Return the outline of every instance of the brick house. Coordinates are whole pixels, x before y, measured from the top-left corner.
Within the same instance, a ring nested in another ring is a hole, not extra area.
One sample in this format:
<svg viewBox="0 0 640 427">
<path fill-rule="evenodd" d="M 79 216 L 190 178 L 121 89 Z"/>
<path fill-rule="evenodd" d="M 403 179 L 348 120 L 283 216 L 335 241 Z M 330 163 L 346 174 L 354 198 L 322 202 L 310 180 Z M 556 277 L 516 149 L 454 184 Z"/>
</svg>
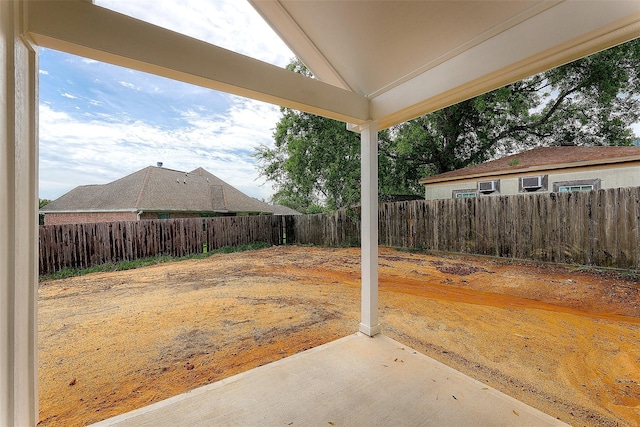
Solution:
<svg viewBox="0 0 640 427">
<path fill-rule="evenodd" d="M 86 185 L 77 187 L 45 206 L 39 212 L 44 215 L 44 225 L 96 222 L 131 221 L 146 219 L 191 218 L 197 217 L 274 214 L 274 207 L 243 193 L 204 169 L 198 168 L 190 172 L 185 172 L 159 167 L 150 166 L 110 183 L 102 185 Z"/>
<path fill-rule="evenodd" d="M 419 181 L 425 188 L 425 196 L 426 200 L 453 198 L 482 197 L 496 195 L 528 194 L 546 192 L 566 192 L 640 186 L 640 146 L 596 146 L 592 147 L 576 146 L 556 146 L 554 147 L 540 147 L 491 161 L 425 178 Z"/>
</svg>

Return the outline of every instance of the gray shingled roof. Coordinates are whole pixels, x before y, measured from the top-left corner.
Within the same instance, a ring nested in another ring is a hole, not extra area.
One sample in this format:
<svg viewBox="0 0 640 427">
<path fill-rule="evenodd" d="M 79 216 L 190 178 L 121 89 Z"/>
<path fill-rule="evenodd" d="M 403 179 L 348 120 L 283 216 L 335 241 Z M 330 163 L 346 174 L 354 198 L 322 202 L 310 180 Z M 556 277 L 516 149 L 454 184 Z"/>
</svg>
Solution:
<svg viewBox="0 0 640 427">
<path fill-rule="evenodd" d="M 207 212 L 273 212 L 273 208 L 265 203 L 246 195 L 201 167 L 188 173 L 159 167 L 150 166 L 108 184 L 79 186 L 42 208 L 41 212 L 114 211 L 168 211 Z"/>
<path fill-rule="evenodd" d="M 276 215 L 302 215 L 302 213 L 284 205 L 275 204 L 271 206 L 274 211 L 275 216 Z"/>
<path fill-rule="evenodd" d="M 630 146 L 557 146 L 553 147 L 540 147 L 491 161 L 421 179 L 420 184 L 425 184 L 501 174 L 577 167 L 592 165 L 617 163 L 625 161 L 640 161 L 640 147 Z"/>
</svg>

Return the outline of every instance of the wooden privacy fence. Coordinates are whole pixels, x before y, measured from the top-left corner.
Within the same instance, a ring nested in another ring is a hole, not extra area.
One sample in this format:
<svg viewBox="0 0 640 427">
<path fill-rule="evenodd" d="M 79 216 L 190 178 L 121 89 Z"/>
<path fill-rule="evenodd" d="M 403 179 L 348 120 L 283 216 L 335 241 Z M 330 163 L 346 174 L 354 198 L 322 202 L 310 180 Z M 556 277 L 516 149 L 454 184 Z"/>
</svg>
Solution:
<svg viewBox="0 0 640 427">
<path fill-rule="evenodd" d="M 326 246 L 355 246 L 360 245 L 360 209 L 350 209 L 348 210 L 340 210 L 333 213 L 322 214 L 287 216 L 285 217 L 286 227 L 287 244 L 310 244 Z"/>
<path fill-rule="evenodd" d="M 96 265 L 165 255 L 178 257 L 203 252 L 205 247 L 209 250 L 227 246 L 264 242 L 274 245 L 282 245 L 283 233 L 283 221 L 281 216 L 243 216 L 239 217 L 200 218 L 103 223 L 95 223 L 41 226 L 39 230 L 39 274 L 48 274 L 64 268 L 86 268 Z"/>
<path fill-rule="evenodd" d="M 640 187 L 583 192 L 481 197 L 470 199 L 454 199 L 387 203 L 379 205 L 379 241 L 382 246 L 400 247 L 599 266 L 640 269 Z M 164 255 L 181 256 L 203 252 L 204 243 L 209 250 L 227 246 L 264 242 L 274 245 L 287 244 L 310 244 L 330 246 L 354 246 L 360 244 L 360 222 L 358 208 L 327 214 L 288 216 L 254 216 L 182 219 L 44 226 L 40 226 L 40 274 L 48 274 L 66 267 L 85 268 L 95 265 Z"/>
<path fill-rule="evenodd" d="M 383 246 L 414 248 L 566 263 L 640 269 L 640 187 L 569 193 L 524 194 L 520 195 L 404 202 L 381 204 L 379 208 L 379 243 Z M 287 218 L 288 243 L 328 245 L 359 245 L 359 223 L 355 212 L 340 211 L 335 213 Z"/>
</svg>

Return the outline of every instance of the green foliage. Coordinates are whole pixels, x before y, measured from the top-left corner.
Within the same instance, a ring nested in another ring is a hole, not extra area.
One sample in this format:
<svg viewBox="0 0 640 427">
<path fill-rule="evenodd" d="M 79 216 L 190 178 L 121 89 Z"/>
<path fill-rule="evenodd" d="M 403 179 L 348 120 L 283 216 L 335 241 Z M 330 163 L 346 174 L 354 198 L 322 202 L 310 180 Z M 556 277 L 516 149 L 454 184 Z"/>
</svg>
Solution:
<svg viewBox="0 0 640 427">
<path fill-rule="evenodd" d="M 629 125 L 638 121 L 640 114 L 640 38 L 604 51 L 547 72 L 542 75 L 551 93 L 557 93 L 555 99 L 547 100 L 543 109 L 533 118 L 546 121 L 548 135 L 544 142 L 549 143 L 574 142 L 578 145 L 630 145 L 635 138 Z"/>
<path fill-rule="evenodd" d="M 71 268 L 65 268 L 51 274 L 41 276 L 39 281 L 56 280 L 85 275 L 100 272 L 111 272 L 129 270 L 169 262 L 173 262 L 192 259 L 201 259 L 206 258 L 215 254 L 227 254 L 231 253 L 262 249 L 271 246 L 264 242 L 254 242 L 256 243 L 234 246 L 227 246 L 214 250 L 210 250 L 203 253 L 189 255 L 182 257 L 161 256 L 114 263 L 107 263 L 83 269 Z"/>
<path fill-rule="evenodd" d="M 262 175 L 274 183 L 277 189 L 272 201 L 308 214 L 329 211 L 356 205 L 360 202 L 360 135 L 347 130 L 344 123 L 303 112 L 282 108 L 282 117 L 276 126 L 274 134 L 274 147 L 262 146 L 258 147 L 254 155 L 258 162 Z M 407 174 L 407 168 L 401 163 L 389 158 L 382 152 L 384 147 L 392 143 L 389 131 L 381 131 L 379 135 L 379 168 L 380 186 L 379 190 L 381 194 L 421 194 L 422 190 L 416 182 L 402 178 Z M 289 65 L 288 69 L 312 77 L 304 65 L 296 60 Z"/>
<path fill-rule="evenodd" d="M 406 194 L 423 194 L 420 178 L 457 169 L 537 146 L 557 145 L 568 142 L 578 145 L 630 145 L 634 138 L 630 126 L 640 119 L 640 38 L 619 46 L 515 83 L 399 125 L 379 133 L 379 191 L 381 195 Z M 288 109 L 282 109 L 282 117 L 275 128 L 274 147 L 261 146 L 255 153 L 262 175 L 274 182 L 277 189 L 274 201 L 306 213 L 348 207 L 359 203 L 360 136 L 347 131 L 343 123 Z M 287 68 L 312 77 L 301 61 L 295 61 Z"/>
<path fill-rule="evenodd" d="M 288 109 L 283 109 L 283 117 L 277 125 L 274 135 L 275 150 L 264 146 L 259 148 L 257 156 L 259 161 L 266 166 L 263 173 L 276 183 L 280 188 L 274 200 L 278 203 L 308 212 L 325 200 L 327 209 L 333 209 L 344 206 L 359 198 L 353 193 L 353 189 L 359 186 L 359 175 L 360 143 L 358 135 L 347 131 L 344 123 Z"/>
<path fill-rule="evenodd" d="M 43 208 L 45 206 L 51 202 L 51 200 L 47 199 L 39 199 L 39 209 Z M 39 214 L 39 225 L 44 225 L 44 214 Z"/>
</svg>

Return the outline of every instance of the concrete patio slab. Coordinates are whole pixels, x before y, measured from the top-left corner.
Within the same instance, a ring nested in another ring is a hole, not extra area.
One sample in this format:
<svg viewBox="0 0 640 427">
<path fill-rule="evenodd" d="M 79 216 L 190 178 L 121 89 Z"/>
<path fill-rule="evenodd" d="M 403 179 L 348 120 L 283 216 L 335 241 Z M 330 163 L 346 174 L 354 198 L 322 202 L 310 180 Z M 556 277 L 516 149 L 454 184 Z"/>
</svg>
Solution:
<svg viewBox="0 0 640 427">
<path fill-rule="evenodd" d="M 134 411 L 98 423 L 93 426 L 355 426 L 557 426 L 565 424 L 529 406 L 383 335 L 372 338 L 358 333 L 321 346 Z"/>
</svg>

